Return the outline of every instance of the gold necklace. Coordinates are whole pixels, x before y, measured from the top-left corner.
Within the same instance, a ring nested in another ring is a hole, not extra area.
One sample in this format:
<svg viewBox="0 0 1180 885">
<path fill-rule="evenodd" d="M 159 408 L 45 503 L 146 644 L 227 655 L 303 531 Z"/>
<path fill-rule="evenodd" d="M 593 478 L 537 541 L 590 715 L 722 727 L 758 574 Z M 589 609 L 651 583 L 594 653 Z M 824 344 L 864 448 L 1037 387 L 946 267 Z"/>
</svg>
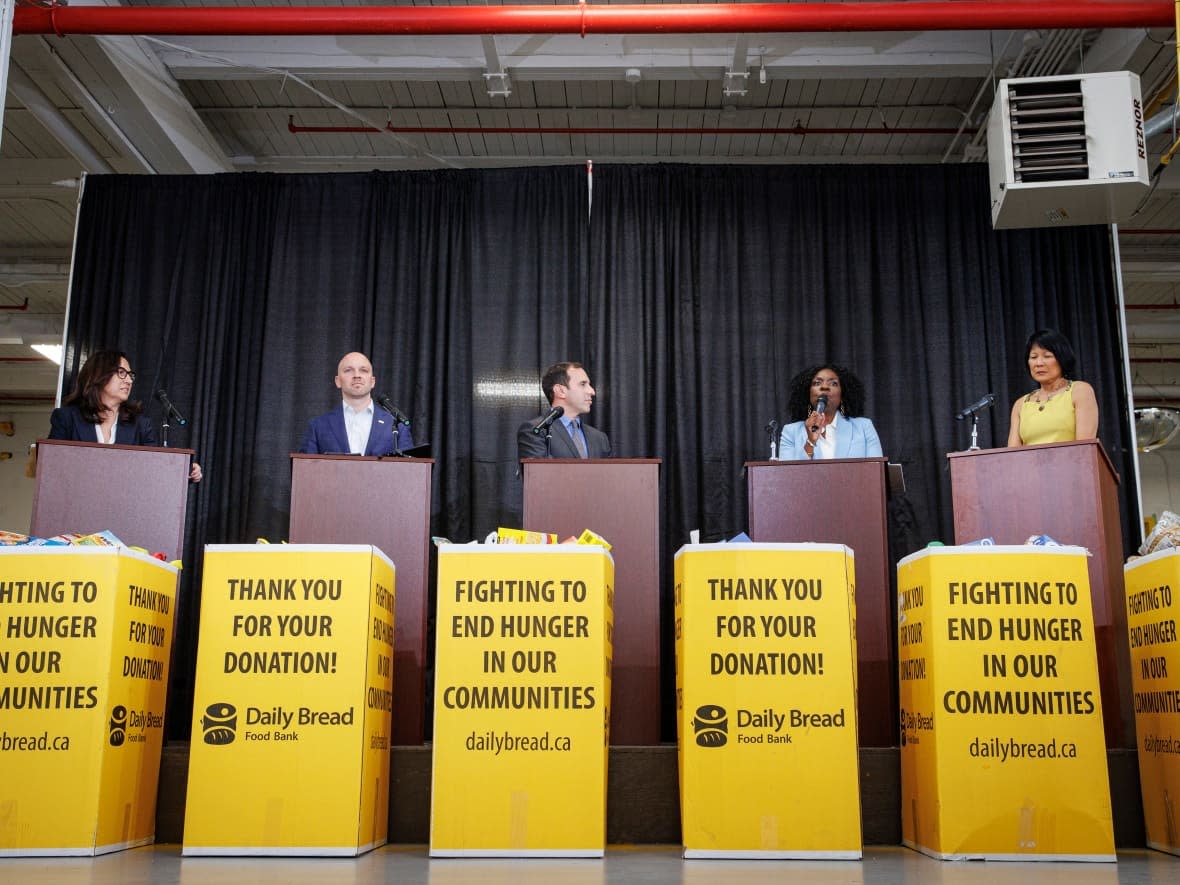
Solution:
<svg viewBox="0 0 1180 885">
<path fill-rule="evenodd" d="M 1066 379 L 1062 379 L 1062 385 L 1053 390 L 1048 392 L 1044 400 L 1039 399 L 1040 391 L 1033 395 L 1033 400 L 1039 404 L 1038 411 L 1043 412 L 1047 404 L 1059 393 L 1069 388 L 1070 382 Z"/>
</svg>

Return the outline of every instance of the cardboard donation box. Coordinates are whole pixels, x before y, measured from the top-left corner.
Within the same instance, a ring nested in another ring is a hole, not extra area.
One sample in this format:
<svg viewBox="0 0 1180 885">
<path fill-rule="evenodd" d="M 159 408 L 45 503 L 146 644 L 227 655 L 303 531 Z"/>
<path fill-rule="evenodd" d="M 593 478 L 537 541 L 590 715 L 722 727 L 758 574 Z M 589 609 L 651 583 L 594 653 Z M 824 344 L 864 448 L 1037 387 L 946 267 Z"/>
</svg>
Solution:
<svg viewBox="0 0 1180 885">
<path fill-rule="evenodd" d="M 0 652 L 0 855 L 97 855 L 154 841 L 156 800 L 177 587 L 177 568 L 140 553 L 113 547 L 0 548 L 0 624 L 4 624 Z"/>
<path fill-rule="evenodd" d="M 439 548 L 430 856 L 603 857 L 606 838 L 606 801 L 614 561 L 604 548 L 591 545 L 452 546 Z"/>
<path fill-rule="evenodd" d="M 1180 855 L 1180 647 L 1177 643 L 1177 621 L 1180 617 L 1180 549 L 1166 549 L 1129 563 L 1125 568 L 1127 619 L 1133 678 L 1133 691 L 1141 790 L 1147 843 L 1151 848 Z"/>
<path fill-rule="evenodd" d="M 898 563 L 898 609 L 903 843 L 933 857 L 952 859 L 1115 861 L 1107 764 L 1086 551 L 1079 547 L 967 546 L 926 549 Z"/>
<path fill-rule="evenodd" d="M 854 560 L 844 545 L 763 543 L 687 545 L 677 553 L 675 563 L 676 684 L 682 838 L 686 858 L 858 858 L 862 855 L 857 733 Z"/>
<path fill-rule="evenodd" d="M 387 842 L 395 590 L 395 566 L 376 548 L 366 545 L 215 545 L 206 547 L 183 850 L 184 855 L 357 855 Z"/>
</svg>

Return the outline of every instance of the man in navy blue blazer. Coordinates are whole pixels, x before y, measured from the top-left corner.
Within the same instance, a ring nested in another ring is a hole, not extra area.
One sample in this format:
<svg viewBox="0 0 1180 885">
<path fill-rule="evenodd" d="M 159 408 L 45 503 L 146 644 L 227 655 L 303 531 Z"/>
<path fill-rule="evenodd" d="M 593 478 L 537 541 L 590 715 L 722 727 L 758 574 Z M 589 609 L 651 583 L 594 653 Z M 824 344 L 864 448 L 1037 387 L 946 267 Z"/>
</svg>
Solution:
<svg viewBox="0 0 1180 885">
<path fill-rule="evenodd" d="M 299 451 L 308 454 L 353 454 L 373 456 L 391 455 L 414 447 L 409 423 L 397 420 L 383 409 L 376 408 L 371 395 L 375 384 L 375 378 L 370 360 L 362 352 L 347 353 L 340 361 L 334 381 L 342 396 L 342 405 L 327 413 L 311 420 Z"/>
</svg>

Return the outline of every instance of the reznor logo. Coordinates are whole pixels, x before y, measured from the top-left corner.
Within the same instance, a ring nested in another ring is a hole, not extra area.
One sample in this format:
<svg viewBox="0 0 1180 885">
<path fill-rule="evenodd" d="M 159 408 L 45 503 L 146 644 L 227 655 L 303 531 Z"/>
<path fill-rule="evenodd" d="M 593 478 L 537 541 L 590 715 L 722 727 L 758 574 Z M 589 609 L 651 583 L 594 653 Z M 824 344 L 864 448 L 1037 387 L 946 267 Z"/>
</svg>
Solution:
<svg viewBox="0 0 1180 885">
<path fill-rule="evenodd" d="M 1141 102 L 1139 99 L 1133 99 L 1133 107 L 1138 155 L 1139 159 L 1146 159 L 1143 114 Z"/>
</svg>

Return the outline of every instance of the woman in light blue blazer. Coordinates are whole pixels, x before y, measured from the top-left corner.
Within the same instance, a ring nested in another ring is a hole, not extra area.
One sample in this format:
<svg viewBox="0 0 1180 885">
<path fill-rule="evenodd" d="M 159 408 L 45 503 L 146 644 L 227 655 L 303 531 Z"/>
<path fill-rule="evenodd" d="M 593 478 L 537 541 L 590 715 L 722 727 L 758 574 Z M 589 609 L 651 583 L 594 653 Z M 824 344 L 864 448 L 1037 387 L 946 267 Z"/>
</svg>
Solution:
<svg viewBox="0 0 1180 885">
<path fill-rule="evenodd" d="M 879 457 L 883 455 L 880 441 L 872 422 L 867 418 L 859 416 L 864 404 L 864 388 L 858 378 L 847 369 L 837 365 L 824 363 L 804 370 L 792 379 L 789 390 L 788 411 L 792 421 L 783 428 L 778 452 L 779 460 L 825 459 Z"/>
</svg>

